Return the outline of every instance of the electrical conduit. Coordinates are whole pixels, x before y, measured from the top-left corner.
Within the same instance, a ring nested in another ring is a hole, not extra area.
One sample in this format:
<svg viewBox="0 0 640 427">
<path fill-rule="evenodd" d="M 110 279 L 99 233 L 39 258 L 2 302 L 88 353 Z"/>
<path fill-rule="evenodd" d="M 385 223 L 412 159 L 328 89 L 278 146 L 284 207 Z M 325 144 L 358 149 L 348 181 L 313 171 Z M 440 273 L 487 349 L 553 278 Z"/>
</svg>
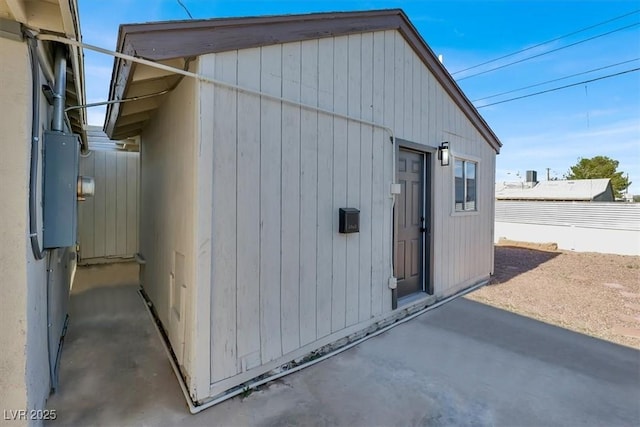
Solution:
<svg viewBox="0 0 640 427">
<path fill-rule="evenodd" d="M 38 200 L 37 183 L 39 150 L 40 134 L 39 136 L 40 116 L 39 112 L 40 106 L 40 80 L 39 63 L 37 53 L 37 42 L 32 36 L 26 35 L 30 53 L 32 80 L 32 111 L 31 144 L 30 173 L 29 178 L 29 233 L 33 255 L 36 260 L 43 260 L 45 252 L 41 247 L 38 239 L 37 220 Z"/>
</svg>

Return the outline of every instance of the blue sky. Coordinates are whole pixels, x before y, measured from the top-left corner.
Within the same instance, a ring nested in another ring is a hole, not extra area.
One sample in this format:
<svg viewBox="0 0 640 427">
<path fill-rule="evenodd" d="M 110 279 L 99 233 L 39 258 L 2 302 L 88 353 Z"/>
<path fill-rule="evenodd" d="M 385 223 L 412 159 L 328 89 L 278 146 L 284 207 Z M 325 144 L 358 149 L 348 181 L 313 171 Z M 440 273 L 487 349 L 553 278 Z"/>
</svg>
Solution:
<svg viewBox="0 0 640 427">
<path fill-rule="evenodd" d="M 576 1 L 456 0 L 441 1 L 357 0 L 333 1 L 291 0 L 248 1 L 182 0 L 195 19 L 237 16 L 394 8 L 402 8 L 436 54 L 443 54 L 445 67 L 452 73 L 519 50 L 533 48 L 505 59 L 454 76 L 465 93 L 472 100 L 604 67 L 608 68 L 476 102 L 478 107 L 494 102 L 592 79 L 640 67 L 640 25 L 640 12 L 538 47 L 535 45 L 640 9 L 639 0 Z M 619 169 L 627 173 L 632 183 L 629 193 L 640 194 L 640 71 L 626 74 L 501 104 L 480 108 L 480 112 L 502 141 L 503 147 L 497 161 L 496 181 L 519 181 L 528 169 L 538 170 L 538 178 L 545 179 L 549 167 L 551 177 L 561 178 L 579 158 L 605 155 L 620 161 Z M 188 19 L 188 15 L 176 0 L 114 0 L 107 2 L 92 0 L 79 0 L 83 41 L 109 49 L 115 49 L 119 24 Z M 87 102 L 107 100 L 113 58 L 85 50 Z M 593 37 L 592 40 L 488 73 L 463 79 L 469 75 L 578 42 Z M 102 125 L 105 108 L 92 108 L 89 112 L 89 124 Z"/>
</svg>

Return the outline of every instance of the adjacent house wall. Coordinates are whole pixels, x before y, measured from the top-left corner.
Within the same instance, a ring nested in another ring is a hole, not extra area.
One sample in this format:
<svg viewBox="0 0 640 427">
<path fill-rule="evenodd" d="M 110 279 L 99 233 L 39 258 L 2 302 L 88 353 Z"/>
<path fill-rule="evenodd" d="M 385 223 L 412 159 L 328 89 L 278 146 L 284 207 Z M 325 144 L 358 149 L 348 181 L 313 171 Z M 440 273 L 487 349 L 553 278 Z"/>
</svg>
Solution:
<svg viewBox="0 0 640 427">
<path fill-rule="evenodd" d="M 25 355 L 28 329 L 27 314 L 28 295 L 27 278 L 28 240 L 27 236 L 28 224 L 27 210 L 30 125 L 30 110 L 31 88 L 29 80 L 23 77 L 30 75 L 27 44 L 0 38 L 0 97 L 3 101 L 0 105 L 0 127 L 3 131 L 3 136 L 0 142 L 4 153 L 0 158 L 0 176 L 2 176 L 0 214 L 2 221 L 0 225 L 0 291 L 2 295 L 0 314 L 0 341 L 2 348 L 0 359 L 0 400 L 3 409 L 27 409 L 26 359 Z"/>
<path fill-rule="evenodd" d="M 391 292 L 388 288 L 392 248 L 389 185 L 392 181 L 392 149 L 387 132 L 377 128 L 201 82 L 201 145 L 212 147 L 202 167 L 211 168 L 212 194 L 212 228 L 197 231 L 200 241 L 211 242 L 209 278 L 211 285 L 211 369 L 212 395 L 233 383 L 224 380 L 242 373 L 240 379 L 257 374 L 275 361 L 289 358 L 299 349 L 312 349 L 391 313 Z M 433 164 L 433 280 L 436 295 L 444 297 L 487 278 L 492 271 L 495 151 L 486 143 L 396 30 L 300 42 L 207 55 L 200 58 L 201 72 L 218 79 L 386 125 L 394 130 L 396 137 L 425 146 L 431 152 L 443 141 L 449 141 L 454 155 L 478 162 L 477 180 L 478 212 L 460 214 L 454 212 L 454 168 Z M 358 207 L 361 212 L 360 234 L 342 235 L 337 233 L 338 207 Z"/>
<path fill-rule="evenodd" d="M 66 302 L 70 279 L 74 266 L 74 254 L 72 249 L 61 249 L 48 252 L 43 260 L 35 260 L 29 241 L 29 213 L 28 208 L 31 135 L 31 75 L 29 54 L 27 44 L 0 38 L 0 99 L 5 100 L 0 107 L 0 128 L 4 132 L 0 143 L 4 153 L 0 158 L 0 175 L 2 179 L 0 213 L 0 278 L 0 291 L 2 295 L 0 314 L 0 341 L 2 347 L 0 362 L 0 401 L 4 410 L 43 409 L 50 389 L 49 357 L 55 359 L 66 313 Z M 50 108 L 43 95 L 40 104 L 41 132 L 49 126 Z M 39 150 L 38 199 L 42 201 L 42 150 Z M 38 220 L 39 241 L 42 246 L 42 209 L 37 212 Z"/>
<path fill-rule="evenodd" d="M 183 358 L 185 330 L 190 330 L 185 317 L 193 312 L 189 305 L 195 263 L 194 259 L 195 173 L 194 160 L 197 146 L 194 137 L 196 115 L 195 110 L 196 99 L 194 79 L 183 79 L 176 89 L 170 93 L 149 123 L 141 137 L 140 204 L 140 252 L 147 262 L 141 269 L 141 282 L 168 334 L 174 351 L 180 364 L 189 364 L 189 356 Z"/>
</svg>

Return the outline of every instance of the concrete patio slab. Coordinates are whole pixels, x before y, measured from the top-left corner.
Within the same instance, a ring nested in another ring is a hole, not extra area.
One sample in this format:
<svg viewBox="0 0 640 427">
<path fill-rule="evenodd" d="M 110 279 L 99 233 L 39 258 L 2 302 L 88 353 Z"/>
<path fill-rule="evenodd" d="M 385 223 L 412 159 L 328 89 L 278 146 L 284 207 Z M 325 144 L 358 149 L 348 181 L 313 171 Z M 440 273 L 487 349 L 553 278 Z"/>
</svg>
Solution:
<svg viewBox="0 0 640 427">
<path fill-rule="evenodd" d="M 640 352 L 562 329 L 461 298 L 425 314 L 328 360 L 269 384 L 248 396 L 234 398 L 195 415 L 190 414 L 157 334 L 138 294 L 134 276 L 115 285 L 108 283 L 109 267 L 102 266 L 103 271 L 79 271 L 78 281 L 91 280 L 95 285 L 75 285 L 71 303 L 71 320 L 64 348 L 58 392 L 49 399 L 48 408 L 57 410 L 58 418 L 52 425 L 244 426 L 342 425 L 346 426 L 469 425 L 524 426 L 570 425 L 617 426 L 640 425 Z M 122 279 L 122 269 L 134 266 L 115 266 Z"/>
</svg>

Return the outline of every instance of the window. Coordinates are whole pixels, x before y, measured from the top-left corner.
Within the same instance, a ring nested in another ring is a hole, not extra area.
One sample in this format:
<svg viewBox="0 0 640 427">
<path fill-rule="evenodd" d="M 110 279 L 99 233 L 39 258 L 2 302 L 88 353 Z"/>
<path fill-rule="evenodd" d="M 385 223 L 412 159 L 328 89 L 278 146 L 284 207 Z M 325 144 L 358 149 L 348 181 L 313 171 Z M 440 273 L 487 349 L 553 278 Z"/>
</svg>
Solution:
<svg viewBox="0 0 640 427">
<path fill-rule="evenodd" d="M 469 161 L 455 159 L 455 211 L 473 211 L 477 210 L 476 205 L 476 177 L 477 163 Z"/>
</svg>

